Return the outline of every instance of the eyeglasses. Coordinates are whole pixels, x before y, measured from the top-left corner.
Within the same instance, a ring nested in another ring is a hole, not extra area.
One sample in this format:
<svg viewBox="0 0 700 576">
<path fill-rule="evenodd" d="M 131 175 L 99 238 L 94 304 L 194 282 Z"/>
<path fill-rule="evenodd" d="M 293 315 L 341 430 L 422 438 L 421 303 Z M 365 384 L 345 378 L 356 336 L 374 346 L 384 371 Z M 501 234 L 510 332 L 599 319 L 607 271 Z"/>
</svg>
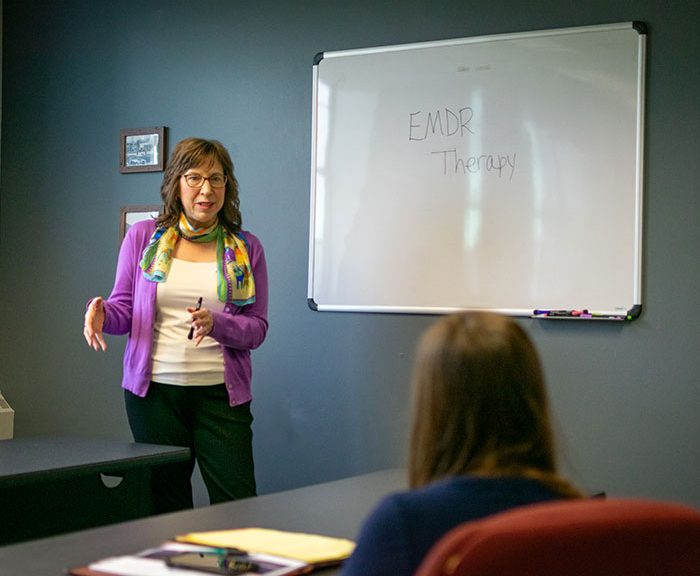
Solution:
<svg viewBox="0 0 700 576">
<path fill-rule="evenodd" d="M 185 174 L 184 177 L 188 186 L 192 188 L 199 188 L 203 187 L 205 181 L 209 181 L 211 187 L 219 188 L 225 186 L 228 177 L 224 174 L 214 174 L 208 177 L 197 174 Z"/>
</svg>

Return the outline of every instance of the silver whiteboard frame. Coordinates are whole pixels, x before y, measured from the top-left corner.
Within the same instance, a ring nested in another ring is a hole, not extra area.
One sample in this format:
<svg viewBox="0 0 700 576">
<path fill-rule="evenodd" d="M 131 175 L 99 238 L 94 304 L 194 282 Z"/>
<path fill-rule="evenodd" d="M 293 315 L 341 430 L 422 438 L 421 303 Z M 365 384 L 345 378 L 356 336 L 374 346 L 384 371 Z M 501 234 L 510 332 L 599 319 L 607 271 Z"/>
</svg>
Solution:
<svg viewBox="0 0 700 576">
<path fill-rule="evenodd" d="M 629 310 L 597 310 L 593 312 L 601 319 L 607 316 L 616 319 L 633 320 L 639 317 L 642 310 L 643 222 L 644 172 L 644 153 L 645 147 L 644 130 L 646 98 L 645 94 L 646 58 L 646 27 L 642 22 L 630 21 L 629 22 L 478 36 L 458 39 L 423 42 L 324 52 L 319 52 L 314 59 L 312 71 L 312 103 L 309 241 L 307 304 L 314 311 L 360 312 L 403 314 L 447 314 L 465 310 L 476 310 L 479 308 L 385 306 L 335 305 L 317 304 L 314 300 L 315 245 L 314 236 L 316 225 L 316 183 L 318 142 L 316 113 L 318 101 L 318 66 L 322 59 L 375 53 L 450 46 L 504 40 L 599 31 L 636 29 L 638 33 L 637 92 L 636 177 L 635 220 L 635 247 L 633 303 Z M 516 308 L 488 308 L 489 311 L 511 316 L 535 318 L 533 310 Z"/>
</svg>

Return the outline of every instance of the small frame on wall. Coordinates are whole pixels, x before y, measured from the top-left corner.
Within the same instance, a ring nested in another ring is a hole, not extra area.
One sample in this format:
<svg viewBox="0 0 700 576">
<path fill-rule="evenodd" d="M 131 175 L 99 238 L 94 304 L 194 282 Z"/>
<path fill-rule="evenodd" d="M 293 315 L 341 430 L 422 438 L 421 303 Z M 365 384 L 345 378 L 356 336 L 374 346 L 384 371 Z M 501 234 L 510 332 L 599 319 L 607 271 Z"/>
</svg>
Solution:
<svg viewBox="0 0 700 576">
<path fill-rule="evenodd" d="M 123 206 L 120 208 L 119 227 L 119 239 L 120 243 L 124 238 L 130 226 L 140 221 L 144 220 L 155 219 L 160 214 L 161 206 L 157 205 L 133 205 L 129 206 Z"/>
<path fill-rule="evenodd" d="M 123 173 L 140 172 L 163 171 L 165 162 L 167 130 L 165 126 L 120 130 L 119 143 L 119 170 Z"/>
</svg>

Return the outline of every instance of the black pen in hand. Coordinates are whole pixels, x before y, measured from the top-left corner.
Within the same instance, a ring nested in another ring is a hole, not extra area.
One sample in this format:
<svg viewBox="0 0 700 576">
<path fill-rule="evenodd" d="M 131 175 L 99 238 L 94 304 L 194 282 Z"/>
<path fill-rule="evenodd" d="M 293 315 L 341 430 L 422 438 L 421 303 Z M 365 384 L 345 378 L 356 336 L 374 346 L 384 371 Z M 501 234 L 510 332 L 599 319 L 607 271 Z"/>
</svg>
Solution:
<svg viewBox="0 0 700 576">
<path fill-rule="evenodd" d="M 187 337 L 190 341 L 191 340 L 193 339 L 194 331 L 194 324 L 190 329 Z M 196 305 L 195 311 L 199 310 L 201 308 L 202 302 L 202 297 L 199 297 L 199 298 Z"/>
</svg>

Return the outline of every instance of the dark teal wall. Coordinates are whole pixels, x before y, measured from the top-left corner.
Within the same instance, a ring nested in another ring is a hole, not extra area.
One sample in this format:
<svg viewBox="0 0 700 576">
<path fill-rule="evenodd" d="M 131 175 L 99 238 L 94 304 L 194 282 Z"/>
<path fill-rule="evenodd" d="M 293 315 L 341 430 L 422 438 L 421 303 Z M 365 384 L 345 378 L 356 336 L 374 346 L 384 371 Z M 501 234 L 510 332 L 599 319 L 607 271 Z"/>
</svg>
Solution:
<svg viewBox="0 0 700 576">
<path fill-rule="evenodd" d="M 523 322 L 542 352 L 567 469 L 583 486 L 604 489 L 613 494 L 677 499 L 700 505 L 700 325 L 694 316 L 700 282 L 699 97 L 698 36 L 700 5 L 694 0 L 672 2 L 593 0 L 587 2 L 431 0 L 280 1 L 170 0 L 3 0 L 2 189 L 0 196 L 0 389 L 16 411 L 16 436 L 57 433 L 129 438 L 120 389 L 122 339 L 109 338 L 107 354 L 96 354 L 85 345 L 81 334 L 84 303 L 91 295 L 110 293 L 118 247 L 118 214 L 121 205 L 158 203 L 160 173 L 120 175 L 117 163 L 119 129 L 166 124 L 171 143 L 191 135 L 220 138 L 230 149 L 237 165 L 245 224 L 260 236 L 266 247 L 271 280 L 270 331 L 265 345 L 254 353 L 255 445 L 260 488 L 269 491 L 404 464 L 409 418 L 409 374 L 415 340 L 433 317 L 312 312 L 306 305 L 310 156 L 311 69 L 313 56 L 320 51 L 518 31 L 639 20 L 649 25 L 644 256 L 644 315 L 629 326 Z"/>
</svg>

